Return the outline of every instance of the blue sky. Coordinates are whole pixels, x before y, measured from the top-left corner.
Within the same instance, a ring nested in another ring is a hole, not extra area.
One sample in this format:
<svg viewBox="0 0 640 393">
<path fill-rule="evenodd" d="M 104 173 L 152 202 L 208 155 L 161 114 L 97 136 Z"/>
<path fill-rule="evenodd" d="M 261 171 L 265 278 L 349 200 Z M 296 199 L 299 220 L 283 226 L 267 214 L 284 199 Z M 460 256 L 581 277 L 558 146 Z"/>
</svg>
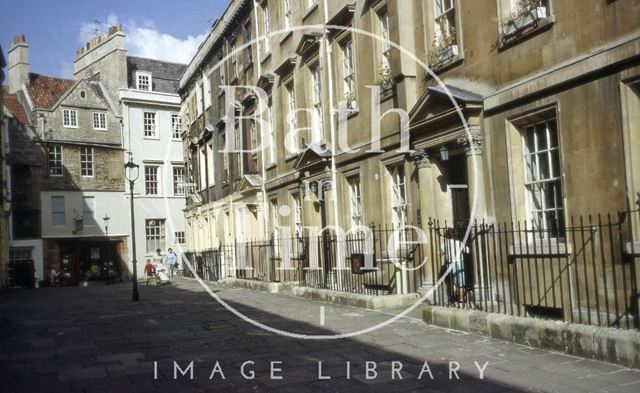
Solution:
<svg viewBox="0 0 640 393">
<path fill-rule="evenodd" d="M 0 42 L 6 59 L 13 37 L 19 33 L 25 33 L 30 49 L 30 68 L 32 72 L 54 76 L 71 77 L 76 50 L 98 30 L 103 29 L 110 23 L 118 22 L 122 24 L 126 34 L 128 54 L 179 62 L 187 62 L 193 54 L 216 18 L 221 14 L 228 4 L 228 0 L 164 0 L 160 1 L 120 0 L 97 1 L 91 0 L 29 0 L 13 1 L 3 0 L 0 9 Z"/>
</svg>

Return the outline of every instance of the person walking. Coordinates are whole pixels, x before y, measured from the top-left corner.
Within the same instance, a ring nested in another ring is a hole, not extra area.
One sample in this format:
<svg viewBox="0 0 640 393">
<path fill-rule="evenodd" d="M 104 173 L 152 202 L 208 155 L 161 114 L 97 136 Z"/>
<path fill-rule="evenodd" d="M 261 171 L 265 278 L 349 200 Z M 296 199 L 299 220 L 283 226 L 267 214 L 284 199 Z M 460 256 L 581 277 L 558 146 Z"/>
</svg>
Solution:
<svg viewBox="0 0 640 393">
<path fill-rule="evenodd" d="M 177 255 L 173 252 L 172 248 L 169 248 L 167 253 L 165 257 L 165 267 L 169 273 L 171 279 L 172 278 L 173 278 L 175 267 L 176 269 L 177 259 Z"/>
<path fill-rule="evenodd" d="M 450 281 L 453 287 L 453 301 L 457 302 L 460 304 L 464 305 L 466 298 L 465 292 L 467 285 L 466 268 L 465 270 L 464 254 L 469 254 L 469 248 L 467 247 L 457 238 L 455 229 L 449 227 L 445 234 L 445 241 L 441 247 L 441 255 L 443 255 L 448 265 L 452 265 L 450 272 Z"/>
</svg>

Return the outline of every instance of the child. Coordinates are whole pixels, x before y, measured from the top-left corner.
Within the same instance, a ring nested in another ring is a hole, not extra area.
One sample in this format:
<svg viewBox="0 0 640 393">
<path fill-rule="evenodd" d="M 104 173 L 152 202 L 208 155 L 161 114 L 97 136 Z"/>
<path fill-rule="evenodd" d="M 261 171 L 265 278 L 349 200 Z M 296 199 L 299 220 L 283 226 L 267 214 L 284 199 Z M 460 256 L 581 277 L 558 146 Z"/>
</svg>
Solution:
<svg viewBox="0 0 640 393">
<path fill-rule="evenodd" d="M 146 285 L 148 286 L 153 277 L 154 277 L 153 266 L 150 259 L 147 259 L 146 264 L 144 268 L 144 271 L 147 277 Z"/>
</svg>

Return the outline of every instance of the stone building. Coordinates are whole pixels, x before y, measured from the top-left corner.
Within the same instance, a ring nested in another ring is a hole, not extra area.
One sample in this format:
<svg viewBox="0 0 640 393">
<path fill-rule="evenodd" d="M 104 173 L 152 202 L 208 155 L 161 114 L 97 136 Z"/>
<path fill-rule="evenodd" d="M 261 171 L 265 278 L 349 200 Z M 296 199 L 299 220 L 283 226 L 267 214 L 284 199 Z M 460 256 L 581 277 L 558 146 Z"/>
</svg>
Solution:
<svg viewBox="0 0 640 393">
<path fill-rule="evenodd" d="M 125 188 L 124 163 L 131 159 L 139 161 L 140 170 L 136 185 L 137 259 L 142 261 L 152 247 L 165 249 L 184 242 L 183 195 L 184 180 L 180 130 L 178 80 L 185 66 L 126 55 L 124 34 L 118 26 L 112 26 L 103 34 L 94 38 L 77 52 L 74 80 L 29 73 L 28 46 L 23 35 L 16 36 L 9 52 L 10 78 L 8 101 L 10 128 L 8 150 L 12 213 L 11 241 L 12 259 L 33 263 L 35 277 L 48 280 L 50 269 L 65 273 L 68 284 L 115 275 L 126 279 L 131 276 L 132 249 L 129 238 L 131 221 L 128 207 L 128 192 Z"/>
<path fill-rule="evenodd" d="M 8 281 L 8 252 L 9 248 L 8 227 L 8 223 L 6 215 L 0 213 L 0 289 L 6 288 Z M 3 84 L 5 77 L 4 69 L 6 65 L 6 61 L 2 49 L 0 45 L 0 147 L 5 143 L 7 134 L 4 116 L 4 107 L 5 93 Z M 0 149 L 0 184 L 2 184 L 0 191 L 0 201 L 4 203 L 8 189 L 4 185 L 6 180 L 5 169 L 5 156 L 4 149 Z"/>
<path fill-rule="evenodd" d="M 10 64 L 10 93 L 16 93 L 25 110 L 27 127 L 31 127 L 32 136 L 28 131 L 15 134 L 15 141 L 9 148 L 29 150 L 30 157 L 17 158 L 12 171 L 12 197 L 15 202 L 13 241 L 18 241 L 24 235 L 34 244 L 16 244 L 15 251 L 30 251 L 32 260 L 42 254 L 42 261 L 36 261 L 36 276 L 41 279 L 48 278 L 51 269 L 63 273 L 66 284 L 74 284 L 84 280 L 120 274 L 126 256 L 127 242 L 126 217 L 116 208 L 123 199 L 124 184 L 123 171 L 123 153 L 120 114 L 101 82 L 96 78 L 71 80 L 56 78 L 29 72 L 28 47 L 23 34 L 15 38 L 9 54 Z M 33 221 L 36 210 L 39 214 L 39 225 L 26 223 L 27 217 Z M 41 237 L 41 252 L 37 237 Z M 37 162 L 24 162 L 29 159 Z"/>
<path fill-rule="evenodd" d="M 111 26 L 107 32 L 95 38 L 78 51 L 75 66 L 76 78 L 97 74 L 122 114 L 122 129 L 123 145 L 126 150 L 125 161 L 131 159 L 140 166 L 138 179 L 134 186 L 137 260 L 142 262 L 159 248 L 164 252 L 171 247 L 175 250 L 184 243 L 184 218 L 185 196 L 183 191 L 185 180 L 181 136 L 180 99 L 177 93 L 180 77 L 185 69 L 185 65 L 127 55 L 125 46 L 126 36 L 119 26 Z M 130 261 L 132 254 L 131 248 L 128 255 Z"/>
<path fill-rule="evenodd" d="M 194 185 L 187 206 L 187 244 L 196 252 L 254 238 L 274 239 L 285 227 L 289 234 L 307 235 L 310 227 L 338 226 L 347 229 L 372 223 L 393 228 L 413 224 L 428 232 L 430 223 L 464 224 L 478 220 L 490 223 L 526 223 L 530 229 L 519 242 L 509 240 L 509 261 L 530 257 L 529 246 L 540 251 L 540 257 L 577 258 L 576 244 L 567 233 L 573 218 L 635 209 L 640 185 L 637 170 L 639 93 L 640 7 L 631 1 L 606 1 L 587 7 L 576 1 L 543 0 L 532 2 L 500 0 L 479 3 L 453 0 L 415 1 L 380 0 L 254 1 L 233 0 L 214 26 L 180 81 L 188 175 Z M 231 140 L 248 149 L 272 137 L 276 143 L 257 153 L 224 153 L 219 150 Z M 221 85 L 260 86 L 266 94 L 266 107 L 257 105 L 259 95 L 245 89 L 220 89 Z M 592 272 L 603 286 L 611 285 L 619 265 Z M 433 261 L 417 282 L 400 290 L 409 292 L 434 279 Z M 626 237 L 633 255 L 638 233 L 637 213 Z M 546 288 L 528 289 L 534 298 L 556 289 L 554 284 Z M 307 129 L 286 140 L 286 134 L 301 128 Z M 434 250 L 424 245 L 423 254 L 434 256 Z M 225 99 L 231 98 L 234 109 L 224 108 Z M 539 306 L 530 298 L 522 306 Z M 637 286 L 637 277 L 630 277 L 628 284 Z M 242 45 L 258 37 L 255 45 Z M 627 258 L 612 252 L 615 260 Z M 572 311 L 563 303 L 564 314 Z"/>
</svg>

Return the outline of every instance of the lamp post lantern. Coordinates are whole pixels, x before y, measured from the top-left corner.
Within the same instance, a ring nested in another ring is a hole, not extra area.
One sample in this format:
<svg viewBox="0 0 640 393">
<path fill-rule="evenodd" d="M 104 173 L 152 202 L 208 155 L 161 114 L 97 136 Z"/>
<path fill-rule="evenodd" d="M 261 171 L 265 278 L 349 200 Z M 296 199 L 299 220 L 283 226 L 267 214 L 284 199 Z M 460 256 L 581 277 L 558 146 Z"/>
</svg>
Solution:
<svg viewBox="0 0 640 393">
<path fill-rule="evenodd" d="M 129 155 L 129 161 L 124 165 L 125 169 L 125 176 L 129 183 L 130 191 L 130 205 L 131 227 L 132 251 L 133 288 L 132 301 L 138 301 L 139 299 L 137 272 L 136 247 L 135 227 L 134 204 L 134 184 L 139 176 L 139 165 L 135 164 L 133 161 L 132 155 Z"/>
</svg>

